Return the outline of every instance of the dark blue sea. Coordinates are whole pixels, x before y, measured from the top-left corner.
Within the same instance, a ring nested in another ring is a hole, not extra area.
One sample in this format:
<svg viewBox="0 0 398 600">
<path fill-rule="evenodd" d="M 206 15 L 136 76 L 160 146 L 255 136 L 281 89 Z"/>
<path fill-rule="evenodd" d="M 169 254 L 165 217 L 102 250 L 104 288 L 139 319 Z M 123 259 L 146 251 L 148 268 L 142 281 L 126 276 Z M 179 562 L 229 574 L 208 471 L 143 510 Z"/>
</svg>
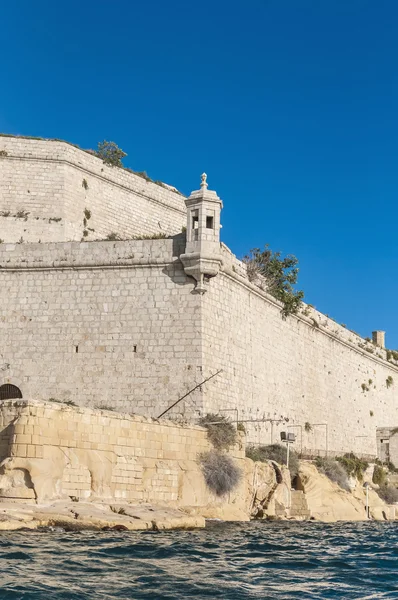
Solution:
<svg viewBox="0 0 398 600">
<path fill-rule="evenodd" d="M 286 522 L 255 522 L 242 524 L 210 523 L 205 530 L 160 532 L 108 532 L 94 533 L 40 532 L 0 533 L 0 600 L 106 600 L 214 598 L 231 599 L 354 599 L 398 598 L 398 525 L 391 523 L 348 523 L 330 524 Z"/>
</svg>

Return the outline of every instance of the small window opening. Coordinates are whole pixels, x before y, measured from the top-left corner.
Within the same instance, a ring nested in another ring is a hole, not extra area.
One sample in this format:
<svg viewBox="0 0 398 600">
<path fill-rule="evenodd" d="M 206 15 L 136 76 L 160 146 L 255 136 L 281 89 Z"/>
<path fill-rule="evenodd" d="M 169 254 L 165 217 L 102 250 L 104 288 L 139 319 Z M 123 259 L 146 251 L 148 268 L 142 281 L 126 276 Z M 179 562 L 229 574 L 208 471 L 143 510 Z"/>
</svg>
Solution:
<svg viewBox="0 0 398 600">
<path fill-rule="evenodd" d="M 134 345 L 133 348 L 133 352 L 136 353 L 137 351 L 137 345 Z"/>
<path fill-rule="evenodd" d="M 79 347 L 77 344 L 75 347 L 75 353 L 78 353 L 79 351 Z"/>
<path fill-rule="evenodd" d="M 214 227 L 214 220 L 213 216 L 207 216 L 206 219 L 206 228 L 209 229 L 213 229 Z"/>
<path fill-rule="evenodd" d="M 193 216 L 192 219 L 192 229 L 198 229 L 199 225 L 199 217 L 197 216 Z"/>
<path fill-rule="evenodd" d="M 5 384 L 1 386 L 0 387 L 0 400 L 14 399 L 21 398 L 22 398 L 22 393 L 20 389 L 18 387 L 11 384 Z"/>
</svg>

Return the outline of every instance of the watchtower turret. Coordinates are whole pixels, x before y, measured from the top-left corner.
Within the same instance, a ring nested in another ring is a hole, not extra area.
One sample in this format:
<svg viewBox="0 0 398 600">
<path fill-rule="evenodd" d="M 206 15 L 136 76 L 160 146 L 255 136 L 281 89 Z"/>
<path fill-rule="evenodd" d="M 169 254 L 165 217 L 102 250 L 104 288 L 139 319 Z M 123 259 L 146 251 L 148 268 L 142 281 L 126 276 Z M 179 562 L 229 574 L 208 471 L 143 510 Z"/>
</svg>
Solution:
<svg viewBox="0 0 398 600">
<path fill-rule="evenodd" d="M 223 204 L 215 191 L 208 190 L 207 176 L 204 172 L 201 177 L 200 190 L 193 191 L 185 201 L 187 209 L 187 224 L 186 233 L 187 239 L 185 253 L 180 256 L 185 272 L 196 279 L 197 283 L 195 290 L 200 293 L 206 292 L 205 281 L 218 273 L 222 262 L 220 250 L 220 215 Z"/>
</svg>

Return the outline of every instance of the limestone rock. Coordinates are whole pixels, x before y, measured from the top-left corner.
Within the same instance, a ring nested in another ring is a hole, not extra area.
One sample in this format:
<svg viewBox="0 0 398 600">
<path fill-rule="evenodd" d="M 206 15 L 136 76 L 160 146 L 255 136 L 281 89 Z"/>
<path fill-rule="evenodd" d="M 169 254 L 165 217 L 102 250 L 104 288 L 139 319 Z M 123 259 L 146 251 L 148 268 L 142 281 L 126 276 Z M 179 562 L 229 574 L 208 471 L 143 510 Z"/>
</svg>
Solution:
<svg viewBox="0 0 398 600">
<path fill-rule="evenodd" d="M 315 465 L 309 462 L 301 461 L 299 474 L 312 518 L 325 522 L 366 520 L 366 493 L 363 487 L 357 483 L 353 487 L 352 493 L 346 491 L 330 480 L 323 474 L 319 473 Z M 369 496 L 370 516 L 375 519 L 384 519 L 395 518 L 395 511 L 391 509 L 382 501 L 374 490 L 370 489 Z"/>
</svg>

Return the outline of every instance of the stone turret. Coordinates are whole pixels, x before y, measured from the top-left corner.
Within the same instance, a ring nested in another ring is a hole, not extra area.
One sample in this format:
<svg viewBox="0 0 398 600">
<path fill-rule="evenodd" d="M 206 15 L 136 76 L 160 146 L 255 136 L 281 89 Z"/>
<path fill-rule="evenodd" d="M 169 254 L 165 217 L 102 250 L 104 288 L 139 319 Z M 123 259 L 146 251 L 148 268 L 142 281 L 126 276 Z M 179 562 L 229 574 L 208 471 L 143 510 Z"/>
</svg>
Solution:
<svg viewBox="0 0 398 600">
<path fill-rule="evenodd" d="M 185 201 L 187 209 L 187 222 L 186 233 L 187 239 L 185 253 L 180 256 L 186 274 L 192 276 L 197 282 L 195 291 L 203 294 L 206 290 L 205 284 L 208 279 L 217 275 L 222 263 L 220 248 L 220 215 L 222 207 L 222 202 L 215 191 L 208 190 L 207 175 L 203 172 L 200 190 L 193 191 Z"/>
<path fill-rule="evenodd" d="M 377 330 L 372 332 L 372 340 L 374 344 L 382 348 L 385 348 L 385 332 L 380 330 Z"/>
</svg>

